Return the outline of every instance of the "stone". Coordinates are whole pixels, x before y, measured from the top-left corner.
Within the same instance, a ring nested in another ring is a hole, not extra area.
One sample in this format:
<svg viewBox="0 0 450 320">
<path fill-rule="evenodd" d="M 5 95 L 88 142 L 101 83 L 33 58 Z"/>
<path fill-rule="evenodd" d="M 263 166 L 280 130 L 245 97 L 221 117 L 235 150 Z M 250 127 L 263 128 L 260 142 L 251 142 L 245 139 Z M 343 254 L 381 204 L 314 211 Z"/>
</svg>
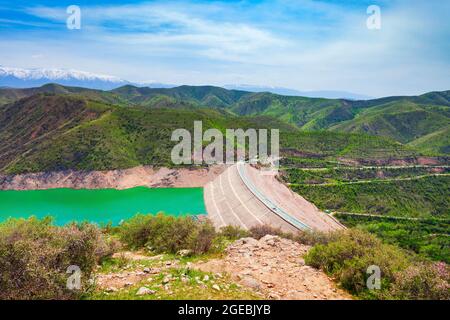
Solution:
<svg viewBox="0 0 450 320">
<path fill-rule="evenodd" d="M 143 272 L 146 273 L 150 273 L 151 272 L 150 268 L 147 267 L 143 269 Z"/>
<path fill-rule="evenodd" d="M 219 286 L 216 284 L 215 283 L 212 287 L 214 290 L 219 291 L 221 290 Z"/>
<path fill-rule="evenodd" d="M 178 255 L 182 257 L 190 256 L 192 254 L 192 250 L 186 249 L 182 249 L 184 250 L 180 250 L 177 252 L 177 256 Z"/>
<path fill-rule="evenodd" d="M 270 293 L 269 296 L 269 298 L 275 300 L 279 300 L 281 299 L 280 296 L 274 293 Z"/>
<path fill-rule="evenodd" d="M 156 293 L 157 292 L 146 287 L 142 287 L 140 288 L 139 288 L 136 294 L 136 295 L 140 296 L 147 295 L 151 295 Z"/>
<path fill-rule="evenodd" d="M 255 290 L 260 290 L 261 288 L 261 286 L 259 282 L 255 279 L 251 277 L 246 277 L 242 279 L 241 282 L 243 285 Z"/>
<path fill-rule="evenodd" d="M 209 281 L 209 277 L 210 276 L 206 275 L 203 277 L 203 281 L 205 282 Z"/>
<path fill-rule="evenodd" d="M 246 237 L 248 238 L 244 238 L 237 240 L 234 244 L 234 246 L 244 245 L 248 245 L 245 247 L 252 246 L 258 246 L 258 240 L 255 239 L 250 237 Z"/>
</svg>

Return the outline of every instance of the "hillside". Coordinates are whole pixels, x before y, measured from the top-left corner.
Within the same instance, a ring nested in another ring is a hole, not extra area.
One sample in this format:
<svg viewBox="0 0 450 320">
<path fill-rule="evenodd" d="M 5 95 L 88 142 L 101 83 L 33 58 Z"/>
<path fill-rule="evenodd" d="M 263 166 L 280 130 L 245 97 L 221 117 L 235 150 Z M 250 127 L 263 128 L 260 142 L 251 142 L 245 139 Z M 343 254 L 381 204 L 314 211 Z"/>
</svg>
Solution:
<svg viewBox="0 0 450 320">
<path fill-rule="evenodd" d="M 411 217 L 430 218 L 435 217 L 448 219 L 450 215 L 448 198 L 450 185 L 450 176 L 429 176 L 420 179 L 412 180 L 405 180 L 384 181 L 376 180 L 366 183 L 344 184 L 314 185 L 297 185 L 293 186 L 293 190 L 304 196 L 308 200 L 314 203 L 321 209 L 326 209 L 345 212 L 358 213 L 366 213 L 378 215 Z"/>
<path fill-rule="evenodd" d="M 436 131 L 429 134 L 421 137 L 409 143 L 410 146 L 426 154 L 450 154 L 450 126 L 446 126 L 441 130 Z"/>
<path fill-rule="evenodd" d="M 403 96 L 357 101 L 338 99 L 311 98 L 279 95 L 266 92 L 255 93 L 238 90 L 229 90 L 212 86 L 185 86 L 158 89 L 146 87 L 142 88 L 128 85 L 109 91 L 94 90 L 77 87 L 68 87 L 55 84 L 48 84 L 41 87 L 25 89 L 0 88 L 0 105 L 10 103 L 39 93 L 62 94 L 81 97 L 107 104 L 126 106 L 138 106 L 151 108 L 192 109 L 205 108 L 220 109 L 239 116 L 269 116 L 297 127 L 303 131 L 316 131 L 325 130 L 349 133 L 365 134 L 386 137 L 415 148 L 428 155 L 440 155 L 449 153 L 450 101 L 450 91 L 433 92 L 418 96 Z"/>
<path fill-rule="evenodd" d="M 184 127 L 192 132 L 195 119 L 203 121 L 204 129 L 217 128 L 223 131 L 227 128 L 277 128 L 281 130 L 281 147 L 284 154 L 310 154 L 319 158 L 335 157 L 359 158 L 363 156 L 378 158 L 413 156 L 417 153 L 410 148 L 388 139 L 355 134 L 339 134 L 323 132 L 309 133 L 302 132 L 293 126 L 272 117 L 262 116 L 236 116 L 220 109 L 198 108 L 191 109 L 151 108 L 139 106 L 127 106 L 113 105 L 75 95 L 59 94 L 37 94 L 0 107 L 0 137 L 3 143 L 0 149 L 0 172 L 17 173 L 71 169 L 84 170 L 100 170 L 126 168 L 142 165 L 171 166 L 170 153 L 175 143 L 170 141 L 173 130 Z"/>
<path fill-rule="evenodd" d="M 438 131 L 450 126 L 450 107 L 418 104 L 410 101 L 394 101 L 389 103 L 366 109 L 358 113 L 352 120 L 348 120 L 331 127 L 331 130 L 342 132 L 364 133 L 389 137 L 403 143 L 409 143 L 419 138 Z"/>
</svg>

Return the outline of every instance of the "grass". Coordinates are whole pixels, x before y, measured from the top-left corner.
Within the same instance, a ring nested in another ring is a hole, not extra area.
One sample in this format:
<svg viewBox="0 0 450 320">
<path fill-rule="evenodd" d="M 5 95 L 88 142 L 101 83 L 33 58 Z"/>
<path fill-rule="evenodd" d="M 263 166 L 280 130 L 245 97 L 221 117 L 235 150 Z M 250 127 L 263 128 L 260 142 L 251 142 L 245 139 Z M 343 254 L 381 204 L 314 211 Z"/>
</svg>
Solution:
<svg viewBox="0 0 450 320">
<path fill-rule="evenodd" d="M 261 299 L 261 296 L 234 283 L 231 279 L 229 275 L 219 275 L 201 271 L 190 268 L 188 264 L 196 260 L 208 260 L 218 255 L 201 255 L 193 257 L 177 257 L 180 262 L 179 267 L 169 269 L 155 275 L 150 275 L 147 279 L 134 284 L 132 286 L 123 288 L 115 292 L 108 292 L 99 288 L 89 295 L 85 296 L 85 299 L 94 300 L 212 300 L 250 300 Z M 174 256 L 165 254 L 157 257 L 153 260 L 125 261 L 119 258 L 112 258 L 105 261 L 99 269 L 98 273 L 114 273 L 133 270 L 139 268 L 156 266 L 159 262 L 169 261 L 173 261 Z M 156 292 L 152 295 L 138 296 L 136 294 L 140 287 L 145 287 Z M 220 290 L 213 288 L 214 285 L 219 286 Z M 170 282 L 163 281 L 169 277 L 170 277 Z"/>
<path fill-rule="evenodd" d="M 292 186 L 292 189 L 322 209 L 332 210 L 345 212 L 364 213 L 396 216 L 415 217 L 427 217 L 446 218 L 450 217 L 450 205 L 449 201 L 450 187 L 450 176 L 432 176 L 425 178 L 416 180 L 394 181 L 376 181 L 360 184 L 315 185 L 298 185 Z"/>
<path fill-rule="evenodd" d="M 440 154 L 450 154 L 450 126 L 446 126 L 444 129 L 430 133 L 430 134 L 423 136 L 409 143 L 410 146 L 419 150 L 425 154 L 429 155 Z"/>
</svg>

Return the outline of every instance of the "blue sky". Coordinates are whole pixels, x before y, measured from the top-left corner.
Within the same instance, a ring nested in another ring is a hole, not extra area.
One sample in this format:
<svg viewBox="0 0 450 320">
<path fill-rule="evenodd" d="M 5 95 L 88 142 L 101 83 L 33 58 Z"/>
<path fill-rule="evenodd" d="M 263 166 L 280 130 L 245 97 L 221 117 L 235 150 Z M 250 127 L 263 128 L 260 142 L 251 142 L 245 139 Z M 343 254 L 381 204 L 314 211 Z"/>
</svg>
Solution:
<svg viewBox="0 0 450 320">
<path fill-rule="evenodd" d="M 368 1 L 344 0 L 204 1 L 78 1 L 0 1 L 0 65 L 25 68 L 38 67 L 75 69 L 117 76 L 131 81 L 202 85 L 245 84 L 286 87 L 301 90 L 344 90 L 374 96 L 423 93 L 429 91 L 450 89 L 450 1 L 430 0 L 394 0 Z M 381 8 L 381 30 L 370 30 L 366 28 L 367 7 L 374 4 Z M 81 30 L 67 30 L 66 25 L 68 5 L 78 5 L 81 9 Z"/>
</svg>

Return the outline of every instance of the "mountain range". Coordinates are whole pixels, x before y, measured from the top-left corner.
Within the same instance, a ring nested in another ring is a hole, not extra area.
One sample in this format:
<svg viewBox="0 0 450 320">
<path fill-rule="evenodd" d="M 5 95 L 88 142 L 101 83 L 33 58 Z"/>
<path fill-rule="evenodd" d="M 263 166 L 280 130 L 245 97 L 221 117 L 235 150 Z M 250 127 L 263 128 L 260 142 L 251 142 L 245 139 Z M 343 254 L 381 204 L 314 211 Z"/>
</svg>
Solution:
<svg viewBox="0 0 450 320">
<path fill-rule="evenodd" d="M 92 89 L 109 90 L 128 84 L 140 87 L 163 88 L 172 88 L 178 86 L 173 84 L 136 82 L 129 81 L 113 76 L 96 74 L 88 72 L 75 70 L 35 68 L 31 69 L 16 68 L 0 66 L 0 87 L 23 88 L 27 88 L 41 86 L 50 83 L 56 83 L 62 85 L 83 87 Z M 329 98 L 345 98 L 355 100 L 365 100 L 370 99 L 370 97 L 353 93 L 340 91 L 302 91 L 280 87 L 260 86 L 240 84 L 229 84 L 222 87 L 226 89 L 254 92 L 269 92 L 282 95 Z"/>
<path fill-rule="evenodd" d="M 73 169 L 99 170 L 121 168 L 145 164 L 170 165 L 171 133 L 175 128 L 186 128 L 192 130 L 194 120 L 202 120 L 205 128 L 279 128 L 281 132 L 281 144 L 284 151 L 311 155 L 315 157 L 374 158 L 392 158 L 413 157 L 419 155 L 448 155 L 450 151 L 450 91 L 428 93 L 420 96 L 403 96 L 361 101 L 285 96 L 265 92 L 257 93 L 210 86 L 183 86 L 172 88 L 150 88 L 127 85 L 108 91 L 49 84 L 39 87 L 22 89 L 0 88 L 0 172 L 22 172 Z"/>
</svg>

